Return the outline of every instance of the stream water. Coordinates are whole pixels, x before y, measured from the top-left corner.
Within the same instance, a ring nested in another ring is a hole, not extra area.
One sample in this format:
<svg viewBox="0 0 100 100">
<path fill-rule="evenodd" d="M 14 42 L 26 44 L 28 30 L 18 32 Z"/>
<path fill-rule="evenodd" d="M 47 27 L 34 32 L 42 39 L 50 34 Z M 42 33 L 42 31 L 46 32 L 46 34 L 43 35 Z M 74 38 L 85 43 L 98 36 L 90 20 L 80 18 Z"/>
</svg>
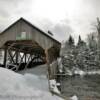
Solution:
<svg viewBox="0 0 100 100">
<path fill-rule="evenodd" d="M 96 75 L 98 74 L 94 75 L 87 75 L 81 76 L 77 75 L 71 76 L 67 76 L 62 79 L 62 85 L 63 83 L 62 90 L 62 94 L 67 97 L 72 97 L 70 96 L 76 95 L 78 98 L 78 100 L 100 100 L 100 75 Z"/>
</svg>

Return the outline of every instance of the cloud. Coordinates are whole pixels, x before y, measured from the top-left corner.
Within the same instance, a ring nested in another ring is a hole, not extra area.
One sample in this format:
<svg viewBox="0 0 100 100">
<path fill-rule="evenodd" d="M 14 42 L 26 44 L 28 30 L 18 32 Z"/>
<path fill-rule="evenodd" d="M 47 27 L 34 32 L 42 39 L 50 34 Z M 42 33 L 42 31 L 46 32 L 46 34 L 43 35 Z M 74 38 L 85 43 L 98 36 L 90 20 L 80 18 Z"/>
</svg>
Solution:
<svg viewBox="0 0 100 100">
<path fill-rule="evenodd" d="M 36 25 L 41 28 L 46 32 L 48 32 L 48 30 L 52 32 L 55 38 L 60 41 L 67 40 L 70 34 L 72 34 L 74 31 L 73 26 L 72 28 L 71 23 L 69 19 L 67 19 L 67 18 L 56 23 L 52 22 L 50 19 L 45 19 L 47 18 L 41 19 L 39 17 Z"/>
<path fill-rule="evenodd" d="M 100 0 L 87 0 L 83 2 L 87 4 L 88 4 L 94 7 L 94 9 L 98 9 L 98 6 L 100 9 Z"/>
<path fill-rule="evenodd" d="M 69 35 L 69 34 L 73 34 L 75 37 L 76 38 L 80 33 L 82 37 L 84 39 L 85 39 L 88 32 L 95 31 L 90 27 L 94 27 L 91 24 L 96 22 L 96 17 L 100 17 L 100 11 L 99 13 L 100 5 L 100 0 L 62 0 L 24 0 L 0 0 L 0 30 L 3 30 L 13 22 L 20 18 L 21 17 L 23 17 L 29 21 L 45 31 L 51 30 L 54 34 L 57 39 L 60 40 L 66 39 Z"/>
<path fill-rule="evenodd" d="M 19 2 L 19 0 L 14 1 L 16 0 L 0 0 L 0 16 L 5 17 L 9 17 L 10 14 L 17 9 Z"/>
<path fill-rule="evenodd" d="M 11 18 L 23 15 L 26 15 L 30 12 L 32 12 L 31 8 L 32 4 L 34 7 L 33 2 L 36 0 L 29 0 L 31 1 L 25 0 L 0 0 L 0 19 L 3 18 L 4 19 L 5 18 L 6 19 L 10 17 L 13 17 Z"/>
<path fill-rule="evenodd" d="M 62 21 L 58 23 L 57 23 L 53 26 L 51 30 L 52 30 L 53 33 L 56 33 L 54 34 L 57 39 L 61 41 L 63 40 L 67 40 L 70 34 L 72 34 L 74 31 L 75 30 L 71 27 L 70 22 L 68 19 L 66 19 Z"/>
<path fill-rule="evenodd" d="M 15 21 L 21 17 L 25 17 L 28 16 L 26 15 L 31 16 L 30 14 L 32 11 L 31 10 L 31 6 L 34 4 L 32 3 L 36 0 L 30 0 L 30 2 L 27 0 L 0 0 L 0 30 L 2 31 Z"/>
</svg>

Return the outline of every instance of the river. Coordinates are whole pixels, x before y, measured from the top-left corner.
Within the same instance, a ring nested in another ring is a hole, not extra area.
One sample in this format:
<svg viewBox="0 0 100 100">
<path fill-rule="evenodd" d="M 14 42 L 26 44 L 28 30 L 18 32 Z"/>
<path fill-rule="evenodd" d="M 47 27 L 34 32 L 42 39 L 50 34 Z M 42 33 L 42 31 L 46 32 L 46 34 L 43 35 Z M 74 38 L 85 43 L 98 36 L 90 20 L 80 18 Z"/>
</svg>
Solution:
<svg viewBox="0 0 100 100">
<path fill-rule="evenodd" d="M 96 75 L 86 75 L 82 76 L 76 75 L 63 77 L 62 82 L 63 86 L 62 84 L 62 94 L 67 97 L 73 97 L 71 96 L 76 95 L 78 98 L 78 100 L 100 100 L 100 75 L 94 74 Z"/>
</svg>

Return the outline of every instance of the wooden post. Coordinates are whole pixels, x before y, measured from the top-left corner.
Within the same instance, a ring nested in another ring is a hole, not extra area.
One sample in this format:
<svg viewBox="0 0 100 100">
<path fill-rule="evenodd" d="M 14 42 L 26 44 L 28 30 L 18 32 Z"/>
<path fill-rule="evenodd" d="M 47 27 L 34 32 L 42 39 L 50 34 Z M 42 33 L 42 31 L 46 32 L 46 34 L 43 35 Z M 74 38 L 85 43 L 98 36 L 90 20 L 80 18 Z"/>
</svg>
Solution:
<svg viewBox="0 0 100 100">
<path fill-rule="evenodd" d="M 49 64 L 49 60 L 48 49 L 45 49 L 46 61 L 47 64 Z"/>
<path fill-rule="evenodd" d="M 48 79 L 49 81 L 50 77 L 50 65 L 49 59 L 48 55 L 49 57 L 48 53 L 48 49 L 45 49 L 46 61 L 47 67 Z"/>
<path fill-rule="evenodd" d="M 18 54 L 19 54 L 17 50 L 16 52 L 16 64 L 18 64 Z"/>
<path fill-rule="evenodd" d="M 27 54 L 25 52 L 25 65 L 26 63 L 26 56 Z"/>
<path fill-rule="evenodd" d="M 13 65 L 15 62 L 12 55 L 12 51 L 10 50 L 8 50 L 9 56 L 11 60 L 11 64 L 13 61 Z"/>
<path fill-rule="evenodd" d="M 4 67 L 6 67 L 7 55 L 7 48 L 5 48 L 4 51 L 4 63 L 3 61 Z"/>
</svg>

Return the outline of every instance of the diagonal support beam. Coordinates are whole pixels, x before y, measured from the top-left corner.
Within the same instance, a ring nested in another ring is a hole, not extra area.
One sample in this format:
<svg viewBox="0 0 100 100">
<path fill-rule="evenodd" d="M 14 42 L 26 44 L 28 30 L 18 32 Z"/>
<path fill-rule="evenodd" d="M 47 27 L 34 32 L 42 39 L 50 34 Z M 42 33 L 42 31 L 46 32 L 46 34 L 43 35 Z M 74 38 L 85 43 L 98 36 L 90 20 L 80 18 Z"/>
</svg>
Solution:
<svg viewBox="0 0 100 100">
<path fill-rule="evenodd" d="M 15 63 L 14 59 L 13 58 L 12 54 L 10 50 L 8 50 L 9 55 L 12 62 Z"/>
</svg>

